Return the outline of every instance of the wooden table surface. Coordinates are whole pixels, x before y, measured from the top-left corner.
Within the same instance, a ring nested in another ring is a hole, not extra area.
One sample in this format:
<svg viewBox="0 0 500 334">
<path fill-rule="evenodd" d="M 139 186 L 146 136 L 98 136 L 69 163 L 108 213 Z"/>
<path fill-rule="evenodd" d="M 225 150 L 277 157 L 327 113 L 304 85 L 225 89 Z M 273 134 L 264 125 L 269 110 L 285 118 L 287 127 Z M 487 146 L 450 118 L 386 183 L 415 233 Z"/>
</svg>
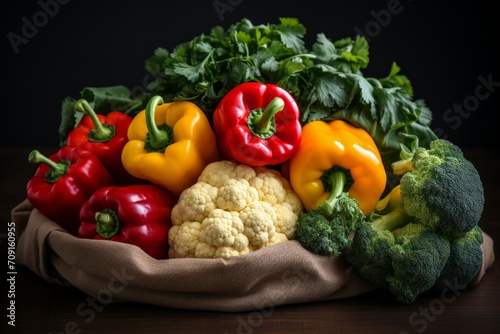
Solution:
<svg viewBox="0 0 500 334">
<path fill-rule="evenodd" d="M 461 292 L 454 298 L 442 299 L 439 293 L 425 293 L 415 303 L 408 305 L 397 304 L 385 291 L 377 290 L 353 298 L 324 302 L 280 306 L 264 311 L 230 313 L 180 310 L 134 303 L 112 303 L 96 309 L 93 318 L 82 318 L 77 312 L 78 305 L 87 301 L 87 295 L 76 288 L 49 284 L 24 267 L 18 265 L 15 280 L 15 327 L 9 326 L 7 302 L 3 304 L 1 333 L 107 333 L 111 331 L 121 333 L 337 333 L 500 333 L 500 262 L 498 258 L 478 285 Z M 467 158 L 473 162 L 481 175 L 485 187 L 486 203 L 480 225 L 495 241 L 495 252 L 497 255 L 500 236 L 500 193 L 497 161 L 499 156 L 497 152 L 478 149 L 464 149 Z M 1 203 L 2 222 L 6 224 L 11 221 L 10 212 L 13 207 L 25 199 L 25 184 L 36 168 L 25 160 L 31 148 L 1 148 L 3 170 L 2 174 Z M 5 265 L 7 261 L 6 248 L 6 225 L 0 233 Z M 44 153 L 53 153 L 51 148 L 38 148 Z M 7 295 L 8 290 L 4 290 L 3 295 Z"/>
</svg>

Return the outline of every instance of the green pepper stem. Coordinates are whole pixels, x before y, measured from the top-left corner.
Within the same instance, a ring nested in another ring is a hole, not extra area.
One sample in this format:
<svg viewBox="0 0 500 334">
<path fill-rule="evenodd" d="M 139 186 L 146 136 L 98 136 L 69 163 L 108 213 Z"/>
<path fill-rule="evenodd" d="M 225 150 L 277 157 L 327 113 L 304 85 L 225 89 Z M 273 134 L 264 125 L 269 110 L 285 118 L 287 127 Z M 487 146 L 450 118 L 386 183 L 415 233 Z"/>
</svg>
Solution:
<svg viewBox="0 0 500 334">
<path fill-rule="evenodd" d="M 163 149 L 171 143 L 172 139 L 169 132 L 161 129 L 156 125 L 155 120 L 156 107 L 164 103 L 163 97 L 156 95 L 151 98 L 148 103 L 146 107 L 146 123 L 148 131 L 149 137 L 149 144 L 152 149 L 159 151 Z"/>
<path fill-rule="evenodd" d="M 49 171 L 50 179 L 54 180 L 67 173 L 68 168 L 68 164 L 62 163 L 57 163 L 47 157 L 41 153 L 37 150 L 34 150 L 29 153 L 28 160 L 29 162 L 35 164 L 43 163 L 49 166 L 51 170 Z"/>
<path fill-rule="evenodd" d="M 344 187 L 347 181 L 346 175 L 343 171 L 339 170 L 332 173 L 328 176 L 328 184 L 331 184 L 332 190 L 331 188 L 331 193 L 327 199 L 323 202 L 318 205 L 319 211 L 326 216 L 331 216 L 333 213 L 338 199 L 344 191 Z"/>
<path fill-rule="evenodd" d="M 269 131 L 271 122 L 274 118 L 277 113 L 283 110 L 284 106 L 285 105 L 283 100 L 279 97 L 274 97 L 270 102 L 265 108 L 257 124 L 257 128 L 264 132 Z"/>
<path fill-rule="evenodd" d="M 276 130 L 275 125 L 274 118 L 277 113 L 283 110 L 285 104 L 283 99 L 279 97 L 274 97 L 264 109 L 260 108 L 258 109 L 251 110 L 248 118 L 248 126 L 252 133 L 257 136 L 261 138 L 266 139 L 270 137 L 274 134 Z"/>
<path fill-rule="evenodd" d="M 96 232 L 100 235 L 107 239 L 114 235 L 118 232 L 120 225 L 117 214 L 113 211 L 109 209 L 104 209 L 103 211 L 95 213 L 96 227 Z"/>
<path fill-rule="evenodd" d="M 110 140 L 114 135 L 114 130 L 112 126 L 105 126 L 99 119 L 96 113 L 90 105 L 85 99 L 81 99 L 76 102 L 75 106 L 75 110 L 89 115 L 93 123 L 94 128 L 89 135 L 89 139 L 94 141 L 105 142 Z"/>
</svg>

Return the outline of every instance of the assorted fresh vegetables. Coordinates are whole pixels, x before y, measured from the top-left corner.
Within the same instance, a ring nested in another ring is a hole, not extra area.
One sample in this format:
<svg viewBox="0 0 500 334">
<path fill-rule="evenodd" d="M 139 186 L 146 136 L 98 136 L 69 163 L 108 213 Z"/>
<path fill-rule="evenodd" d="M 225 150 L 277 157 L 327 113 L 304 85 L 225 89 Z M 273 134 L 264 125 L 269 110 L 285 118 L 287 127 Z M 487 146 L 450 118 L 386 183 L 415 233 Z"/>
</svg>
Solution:
<svg viewBox="0 0 500 334">
<path fill-rule="evenodd" d="M 125 86 L 83 88 L 78 99 L 68 97 L 63 102 L 60 128 L 61 150 L 48 159 L 33 151 L 30 162 L 43 162 L 28 185 L 28 197 L 35 207 L 75 236 L 134 244 L 155 258 L 229 258 L 246 254 L 277 243 L 296 240 L 308 251 L 325 256 L 343 256 L 364 278 L 389 291 L 402 303 L 412 302 L 423 292 L 445 286 L 449 280 L 456 280 L 464 288 L 478 272 L 482 259 L 482 231 L 478 224 L 484 205 L 483 187 L 478 173 L 459 148 L 449 141 L 438 139 L 429 126 L 433 115 L 423 101 L 414 98 L 411 84 L 394 62 L 388 76 L 380 79 L 365 77 L 362 72 L 369 64 L 368 42 L 361 36 L 333 41 L 320 33 L 310 49 L 304 43 L 305 28 L 296 18 L 281 18 L 278 24 L 255 25 L 245 18 L 225 30 L 219 26 L 168 51 L 159 47 L 144 65 L 154 78 L 141 96 L 133 96 Z"/>
</svg>

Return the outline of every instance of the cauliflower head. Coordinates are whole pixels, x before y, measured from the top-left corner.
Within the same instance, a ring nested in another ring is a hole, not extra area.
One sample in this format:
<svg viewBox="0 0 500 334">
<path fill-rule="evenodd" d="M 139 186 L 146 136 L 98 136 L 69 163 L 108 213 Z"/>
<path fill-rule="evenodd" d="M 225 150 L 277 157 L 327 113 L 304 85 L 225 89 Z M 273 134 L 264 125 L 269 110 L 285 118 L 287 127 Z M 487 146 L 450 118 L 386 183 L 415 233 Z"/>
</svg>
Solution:
<svg viewBox="0 0 500 334">
<path fill-rule="evenodd" d="M 224 160 L 208 164 L 199 177 L 197 183 L 183 191 L 171 213 L 172 227 L 169 231 L 169 258 L 195 257 L 200 258 L 227 258 L 246 254 L 262 248 L 293 239 L 299 214 L 303 211 L 302 203 L 288 181 L 278 171 L 263 167 L 253 167 Z"/>
</svg>

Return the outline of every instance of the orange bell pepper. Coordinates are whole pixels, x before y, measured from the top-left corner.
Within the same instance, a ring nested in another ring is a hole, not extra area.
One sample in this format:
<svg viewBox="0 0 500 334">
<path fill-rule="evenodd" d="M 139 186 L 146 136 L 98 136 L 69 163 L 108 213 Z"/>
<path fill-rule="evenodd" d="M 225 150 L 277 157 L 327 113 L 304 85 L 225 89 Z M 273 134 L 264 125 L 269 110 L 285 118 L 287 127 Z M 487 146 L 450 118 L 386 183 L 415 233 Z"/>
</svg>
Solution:
<svg viewBox="0 0 500 334">
<path fill-rule="evenodd" d="M 290 180 L 293 187 L 300 198 L 306 210 L 316 208 L 325 209 L 326 213 L 331 212 L 328 208 L 332 206 L 339 195 L 344 192 L 348 192 L 349 197 L 356 199 L 359 203 L 359 207 L 365 215 L 373 211 L 385 188 L 387 179 L 386 174 L 379 151 L 371 136 L 364 129 L 358 128 L 343 120 L 336 120 L 328 122 L 319 120 L 310 122 L 303 126 L 301 143 L 298 149 L 289 162 Z"/>
</svg>

